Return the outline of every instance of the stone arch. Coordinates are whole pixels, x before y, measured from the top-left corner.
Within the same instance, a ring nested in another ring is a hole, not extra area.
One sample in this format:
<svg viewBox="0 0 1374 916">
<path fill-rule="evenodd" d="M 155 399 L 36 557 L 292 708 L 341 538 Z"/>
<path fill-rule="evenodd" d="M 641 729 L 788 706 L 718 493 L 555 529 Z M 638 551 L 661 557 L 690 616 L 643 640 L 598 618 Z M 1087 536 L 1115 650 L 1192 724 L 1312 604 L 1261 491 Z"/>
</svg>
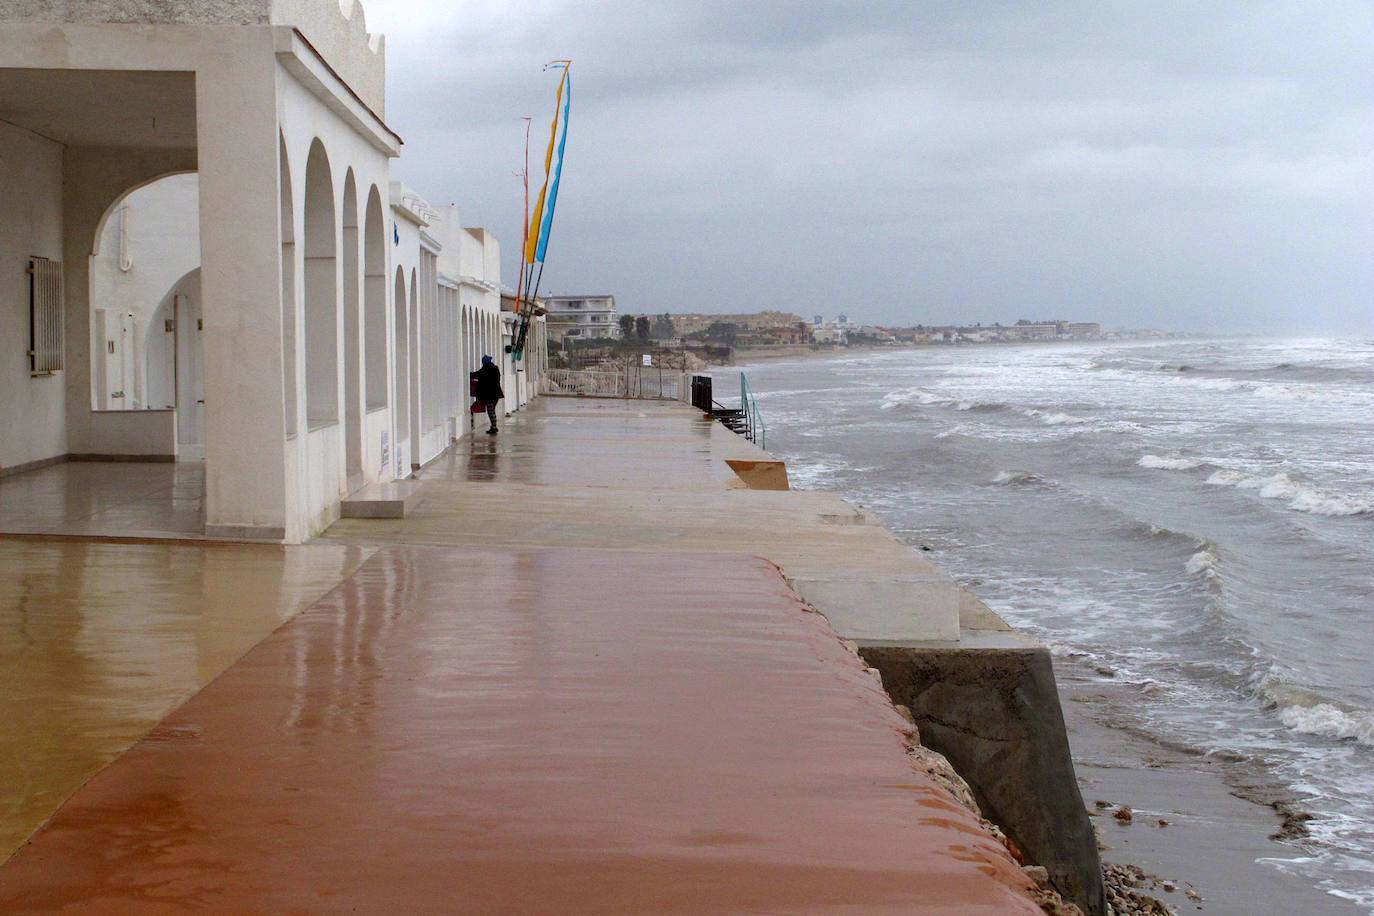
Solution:
<svg viewBox="0 0 1374 916">
<path fill-rule="evenodd" d="M 177 387 L 176 338 L 174 333 L 177 321 L 189 317 L 179 313 L 177 298 L 183 294 L 199 301 L 200 279 L 200 268 L 196 267 L 178 279 L 162 297 L 147 328 L 143 345 L 147 358 L 148 403 L 151 408 L 177 408 Z"/>
<path fill-rule="evenodd" d="M 288 439 L 297 435 L 299 404 L 298 357 L 298 301 L 296 285 L 297 267 L 295 209 L 291 171 L 284 135 L 279 134 L 280 247 L 282 351 L 284 418 L 285 435 Z"/>
<path fill-rule="evenodd" d="M 147 344 L 158 305 L 171 285 L 200 265 L 198 184 L 194 170 L 175 170 L 138 182 L 121 193 L 102 211 L 93 234 L 86 273 L 90 366 L 91 409 L 96 410 L 139 410 L 163 407 L 161 394 L 154 400 L 148 390 Z"/>
<path fill-rule="evenodd" d="M 460 390 L 467 391 L 470 387 L 467 382 L 471 370 L 469 352 L 471 333 L 470 327 L 471 317 L 469 306 L 460 299 L 459 314 L 459 337 L 457 349 L 460 377 L 463 386 Z"/>
<path fill-rule="evenodd" d="M 364 351 L 365 406 L 368 411 L 384 408 L 387 402 L 386 354 L 387 350 L 386 289 L 386 254 L 385 221 L 380 192 L 374 184 L 370 191 L 366 208 L 364 232 L 364 327 L 363 345 Z"/>
<path fill-rule="evenodd" d="M 98 219 L 92 241 L 91 255 L 101 254 L 101 239 L 109 221 L 118 211 L 121 205 L 135 192 L 166 179 L 182 175 L 197 175 L 196 169 L 174 169 L 160 172 L 131 184 L 112 198 Z"/>
<path fill-rule="evenodd" d="M 360 237 L 357 188 L 354 171 L 350 167 L 345 174 L 341 221 L 343 322 L 345 457 L 350 491 L 362 485 L 362 414 L 361 366 Z"/>
<path fill-rule="evenodd" d="M 410 274 L 409 289 L 407 349 L 409 356 L 407 371 L 409 397 L 408 410 L 411 441 L 410 451 L 412 468 L 417 465 L 421 455 L 422 417 L 420 406 L 421 393 L 420 386 L 421 346 L 419 321 L 420 311 L 420 292 L 417 269 L 412 268 Z"/>
<path fill-rule="evenodd" d="M 395 406 L 394 420 L 397 448 L 408 439 L 409 432 L 408 412 L 409 390 L 407 375 L 409 366 L 407 304 L 407 297 L 404 268 L 397 266 L 394 285 L 394 362 Z M 401 467 L 398 456 L 397 475 L 408 469 Z"/>
<path fill-rule="evenodd" d="M 320 140 L 315 139 L 311 145 L 306 168 L 304 219 L 304 280 L 306 416 L 309 429 L 337 423 L 339 418 L 338 390 L 339 386 L 338 230 L 332 174 L 327 154 Z"/>
</svg>

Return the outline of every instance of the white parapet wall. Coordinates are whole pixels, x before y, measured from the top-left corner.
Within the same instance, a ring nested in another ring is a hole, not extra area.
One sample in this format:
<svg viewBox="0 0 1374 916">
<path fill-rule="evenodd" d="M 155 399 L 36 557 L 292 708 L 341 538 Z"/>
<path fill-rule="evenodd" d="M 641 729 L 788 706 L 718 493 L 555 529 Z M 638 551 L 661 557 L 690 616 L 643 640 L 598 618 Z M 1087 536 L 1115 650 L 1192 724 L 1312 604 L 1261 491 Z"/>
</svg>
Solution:
<svg viewBox="0 0 1374 916">
<path fill-rule="evenodd" d="M 176 453 L 176 410 L 156 410 L 100 411 L 93 414 L 91 429 L 91 452 L 80 457 L 99 457 L 172 459 Z"/>
</svg>

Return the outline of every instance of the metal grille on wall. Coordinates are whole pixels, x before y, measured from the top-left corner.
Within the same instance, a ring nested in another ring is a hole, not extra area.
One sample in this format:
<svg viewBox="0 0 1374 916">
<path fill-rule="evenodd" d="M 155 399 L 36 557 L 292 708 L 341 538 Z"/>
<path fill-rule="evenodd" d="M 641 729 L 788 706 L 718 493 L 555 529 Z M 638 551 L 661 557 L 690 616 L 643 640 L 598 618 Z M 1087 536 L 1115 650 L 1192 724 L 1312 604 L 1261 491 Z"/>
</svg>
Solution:
<svg viewBox="0 0 1374 916">
<path fill-rule="evenodd" d="M 31 375 L 50 374 L 63 369 L 63 352 L 62 262 L 32 256 L 28 267 L 30 295 L 30 339 L 28 351 Z"/>
</svg>

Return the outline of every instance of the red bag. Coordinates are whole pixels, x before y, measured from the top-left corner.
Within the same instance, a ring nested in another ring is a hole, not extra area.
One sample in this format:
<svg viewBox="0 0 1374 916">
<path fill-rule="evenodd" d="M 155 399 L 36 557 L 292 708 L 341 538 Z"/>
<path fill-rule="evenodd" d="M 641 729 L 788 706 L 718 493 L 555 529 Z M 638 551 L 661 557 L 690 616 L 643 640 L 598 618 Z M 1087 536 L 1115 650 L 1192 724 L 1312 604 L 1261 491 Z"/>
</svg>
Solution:
<svg viewBox="0 0 1374 916">
<path fill-rule="evenodd" d="M 475 399 L 470 408 L 471 413 L 476 414 L 484 413 L 486 409 L 484 402 Z"/>
</svg>

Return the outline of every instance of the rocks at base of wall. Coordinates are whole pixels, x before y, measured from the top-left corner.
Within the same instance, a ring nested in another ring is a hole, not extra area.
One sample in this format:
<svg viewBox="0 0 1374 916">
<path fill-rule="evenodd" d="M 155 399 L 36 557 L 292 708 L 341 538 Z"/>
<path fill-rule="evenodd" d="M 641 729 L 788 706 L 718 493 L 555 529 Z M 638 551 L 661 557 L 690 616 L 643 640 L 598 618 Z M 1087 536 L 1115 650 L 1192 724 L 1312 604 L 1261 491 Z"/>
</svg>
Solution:
<svg viewBox="0 0 1374 916">
<path fill-rule="evenodd" d="M 858 649 L 865 662 L 880 671 L 884 685 L 895 703 L 909 706 L 923 746 L 939 753 L 968 784 L 979 809 L 1008 835 L 1011 849 L 1023 851 L 1026 859 L 1044 867 L 1054 889 L 1089 916 L 1106 916 L 1107 900 L 1097 842 L 1077 785 L 1048 650 L 1034 644 L 980 649 L 958 644 L 950 647 L 865 646 Z"/>
</svg>

